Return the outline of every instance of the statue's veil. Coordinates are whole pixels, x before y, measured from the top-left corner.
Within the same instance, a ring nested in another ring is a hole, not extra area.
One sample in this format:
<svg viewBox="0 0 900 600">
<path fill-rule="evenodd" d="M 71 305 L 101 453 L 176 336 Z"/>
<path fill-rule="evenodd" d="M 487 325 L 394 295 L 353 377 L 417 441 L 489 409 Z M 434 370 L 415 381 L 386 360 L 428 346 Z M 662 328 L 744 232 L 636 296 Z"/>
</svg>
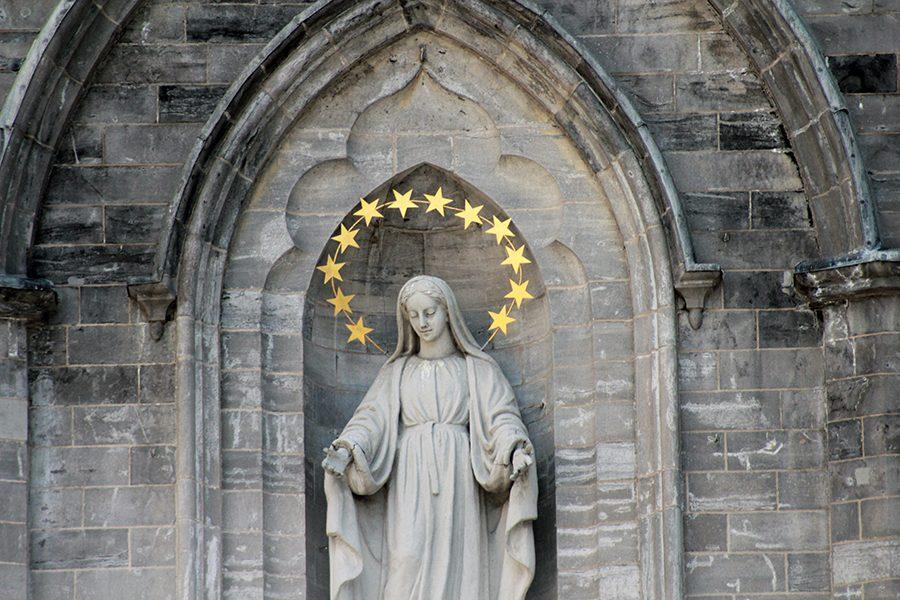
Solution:
<svg viewBox="0 0 900 600">
<path fill-rule="evenodd" d="M 446 307 L 448 315 L 448 323 L 457 349 L 464 354 L 481 358 L 490 362 L 495 361 L 482 351 L 465 322 L 460 307 L 450 286 L 442 279 L 434 276 L 424 275 L 419 275 L 408 280 L 401 289 L 398 295 L 396 309 L 398 332 L 398 339 L 396 348 L 386 363 L 389 364 L 402 356 L 407 356 L 417 353 L 419 349 L 419 339 L 407 317 L 402 303 L 404 298 L 418 291 L 439 299 Z"/>
</svg>

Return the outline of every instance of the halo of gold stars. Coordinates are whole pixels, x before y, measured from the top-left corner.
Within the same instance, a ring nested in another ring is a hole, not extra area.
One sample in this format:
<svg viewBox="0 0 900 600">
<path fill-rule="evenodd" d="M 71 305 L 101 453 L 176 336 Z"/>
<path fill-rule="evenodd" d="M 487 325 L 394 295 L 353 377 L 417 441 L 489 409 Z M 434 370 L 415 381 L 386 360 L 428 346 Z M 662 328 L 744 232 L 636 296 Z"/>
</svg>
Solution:
<svg viewBox="0 0 900 600">
<path fill-rule="evenodd" d="M 335 319 L 343 315 L 346 320 L 345 326 L 349 332 L 347 343 L 357 342 L 363 345 L 371 344 L 380 351 L 385 352 L 370 335 L 375 329 L 365 324 L 365 314 L 354 318 L 351 302 L 357 295 L 345 293 L 338 283 L 345 283 L 340 272 L 346 262 L 338 262 L 342 254 L 353 248 L 361 248 L 356 240 L 361 227 L 369 227 L 375 219 L 384 219 L 383 209 L 398 209 L 402 218 L 406 218 L 408 211 L 422 207 L 426 207 L 426 213 L 435 212 L 443 217 L 455 216 L 463 220 L 463 228 L 468 231 L 470 225 L 475 225 L 472 231 L 482 228 L 485 234 L 494 236 L 497 244 L 504 246 L 506 257 L 500 265 L 510 267 L 515 277 L 509 279 L 510 290 L 504 297 L 504 304 L 496 311 L 487 311 L 491 319 L 490 334 L 484 346 L 491 342 L 498 333 L 507 335 L 509 326 L 517 321 L 511 312 L 521 310 L 522 302 L 535 298 L 528 289 L 530 280 L 524 278 L 525 265 L 532 264 L 532 260 L 525 256 L 525 243 L 515 243 L 516 234 L 511 230 L 511 218 L 502 219 L 495 215 L 481 215 L 484 205 L 471 203 L 469 199 L 464 199 L 461 207 L 455 199 L 444 196 L 441 186 L 432 194 L 425 193 L 422 199 L 413 197 L 413 189 L 402 192 L 395 189 L 391 190 L 393 200 L 368 200 L 361 198 L 357 209 L 351 213 L 356 218 L 349 227 L 344 223 L 340 223 L 339 232 L 331 238 L 337 245 L 332 254 L 326 254 L 325 264 L 317 265 L 317 270 L 323 273 L 324 284 L 331 287 L 332 297 L 326 301 L 333 306 Z"/>
</svg>

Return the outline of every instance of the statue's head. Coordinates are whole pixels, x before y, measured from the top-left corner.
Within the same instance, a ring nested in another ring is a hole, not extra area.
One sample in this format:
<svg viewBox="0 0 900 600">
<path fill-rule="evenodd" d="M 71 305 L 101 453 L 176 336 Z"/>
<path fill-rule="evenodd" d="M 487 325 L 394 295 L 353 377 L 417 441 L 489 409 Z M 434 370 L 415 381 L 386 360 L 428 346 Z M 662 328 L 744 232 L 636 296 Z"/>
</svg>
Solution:
<svg viewBox="0 0 900 600">
<path fill-rule="evenodd" d="M 388 363 L 401 356 L 418 352 L 420 339 L 431 342 L 448 333 L 452 336 L 455 345 L 460 352 L 467 355 L 473 355 L 490 360 L 477 344 L 466 324 L 455 296 L 449 285 L 444 280 L 433 276 L 421 275 L 412 278 L 405 283 L 398 294 L 397 305 L 398 344 Z"/>
<path fill-rule="evenodd" d="M 449 286 L 439 278 L 428 276 L 419 276 L 411 279 L 401 289 L 398 299 L 401 309 L 413 330 L 420 339 L 430 342 L 436 340 L 445 334 L 449 321 L 447 297 L 438 282 L 442 282 L 449 291 Z"/>
</svg>

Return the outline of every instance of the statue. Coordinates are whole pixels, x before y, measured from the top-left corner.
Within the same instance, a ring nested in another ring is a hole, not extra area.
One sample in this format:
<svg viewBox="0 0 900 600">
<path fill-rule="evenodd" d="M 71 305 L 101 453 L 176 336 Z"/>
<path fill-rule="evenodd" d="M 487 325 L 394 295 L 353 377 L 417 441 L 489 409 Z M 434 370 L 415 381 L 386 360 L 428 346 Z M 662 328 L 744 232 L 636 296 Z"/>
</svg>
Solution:
<svg viewBox="0 0 900 600">
<path fill-rule="evenodd" d="M 535 561 L 532 521 L 537 517 L 537 479 L 532 446 L 511 388 L 496 362 L 479 348 L 464 321 L 453 292 L 445 281 L 435 277 L 418 275 L 405 283 L 397 301 L 398 343 L 340 436 L 325 451 L 326 530 L 329 537 L 331 599 L 338 600 L 522 600 L 533 578 Z"/>
</svg>

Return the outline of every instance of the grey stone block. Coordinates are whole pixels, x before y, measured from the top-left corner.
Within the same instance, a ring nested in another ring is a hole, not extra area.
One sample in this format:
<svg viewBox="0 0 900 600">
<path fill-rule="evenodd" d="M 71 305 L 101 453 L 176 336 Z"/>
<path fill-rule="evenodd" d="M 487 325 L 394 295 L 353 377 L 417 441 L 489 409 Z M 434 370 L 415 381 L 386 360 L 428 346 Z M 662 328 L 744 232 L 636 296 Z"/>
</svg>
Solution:
<svg viewBox="0 0 900 600">
<path fill-rule="evenodd" d="M 825 461 L 824 437 L 821 431 L 810 430 L 806 431 L 787 431 L 729 432 L 727 436 L 728 452 L 728 467 L 733 470 L 804 469 L 822 467 Z"/>
<path fill-rule="evenodd" d="M 117 600 L 124 597 L 135 600 L 175 600 L 175 573 L 174 569 L 153 568 L 155 569 L 110 569 L 89 571 L 79 574 L 77 590 L 75 600 Z"/>
<path fill-rule="evenodd" d="M 860 535 L 859 510 L 859 503 L 854 502 L 831 504 L 831 538 L 833 543 L 842 542 L 859 539 Z"/>
<path fill-rule="evenodd" d="M 773 510 L 776 505 L 776 478 L 774 473 L 722 472 L 724 473 L 701 473 L 688 475 L 688 488 L 687 499 L 689 510 L 693 512 L 718 511 Z"/>
<path fill-rule="evenodd" d="M 615 24 L 615 6 L 601 0 L 539 0 L 536 4 L 548 10 L 568 32 L 576 36 L 613 32 Z"/>
<path fill-rule="evenodd" d="M 861 420 L 855 419 L 829 423 L 827 428 L 828 440 L 828 456 L 829 460 L 841 460 L 849 458 L 857 458 L 863 455 L 862 440 L 862 424 Z"/>
<path fill-rule="evenodd" d="M 90 246 L 38 246 L 34 248 L 33 265 L 37 276 L 46 278 L 56 283 L 68 283 L 72 278 L 79 279 L 84 283 L 102 283 L 120 282 L 130 277 L 148 276 L 155 253 L 155 245 L 92 245 Z"/>
<path fill-rule="evenodd" d="M 129 319 L 129 301 L 126 286 L 104 286 L 100 287 L 86 286 L 81 288 L 80 309 L 82 323 L 127 323 Z"/>
<path fill-rule="evenodd" d="M 106 162 L 147 164 L 162 163 L 181 163 L 198 138 L 199 125 L 169 123 L 156 125 L 131 125 L 111 126 L 106 129 L 106 139 L 105 154 Z"/>
<path fill-rule="evenodd" d="M 186 7 L 175 4 L 166 3 L 161 5 L 149 5 L 140 8 L 136 14 L 132 16 L 125 26 L 122 39 L 124 42 L 145 44 L 163 42 L 179 42 L 184 41 L 185 37 L 184 25 L 186 12 Z"/>
<path fill-rule="evenodd" d="M 128 565 L 128 531 L 124 529 L 82 529 L 78 530 L 42 530 L 32 532 L 31 557 L 31 565 L 34 570 L 55 569 L 75 569 L 121 567 Z"/>
<path fill-rule="evenodd" d="M 174 488 L 170 486 L 132 486 L 85 490 L 84 505 L 84 524 L 89 527 L 108 527 L 162 525 L 174 525 L 175 513 L 175 497 Z"/>
<path fill-rule="evenodd" d="M 125 405 L 90 407 L 75 407 L 73 417 L 75 443 L 81 445 L 120 444 L 121 445 L 165 444 L 174 442 L 176 412 L 174 403 L 163 405 Z"/>
<path fill-rule="evenodd" d="M 739 272 L 727 271 L 723 274 L 724 304 L 725 308 L 786 308 L 794 305 L 792 298 L 782 290 L 783 271 L 743 271 Z"/>
<path fill-rule="evenodd" d="M 158 365 L 140 365 L 139 370 L 139 391 L 141 403 L 171 403 L 175 401 L 175 366 L 170 364 L 160 364 Z"/>
<path fill-rule="evenodd" d="M 687 0 L 668 0 L 660 2 L 645 2 L 641 0 L 623 0 L 619 3 L 616 21 L 619 31 L 634 33 L 665 33 L 715 30 L 720 27 L 715 13 L 711 6 Z"/>
<path fill-rule="evenodd" d="M 787 471 L 778 473 L 779 495 L 779 509 L 811 509 L 828 507 L 830 499 L 830 479 L 827 471 L 812 470 L 814 471 Z"/>
<path fill-rule="evenodd" d="M 63 134 L 54 158 L 55 163 L 85 166 L 90 166 L 102 163 L 103 155 L 103 131 L 101 127 L 85 125 L 70 126 Z"/>
<path fill-rule="evenodd" d="M 699 59 L 697 51 L 697 37 L 693 34 L 667 34 L 651 36 L 629 35 L 613 35 L 585 38 L 584 42 L 589 50 L 593 51 L 611 72 L 643 73 L 652 72 L 679 72 L 694 71 L 699 68 Z"/>
<path fill-rule="evenodd" d="M 820 349 L 788 349 L 790 350 L 728 351 L 720 353 L 720 375 L 722 387 L 734 389 L 797 388 L 810 388 L 820 385 L 824 379 L 824 359 Z M 787 370 L 780 367 L 790 363 L 794 368 Z"/>
<path fill-rule="evenodd" d="M 65 341 L 67 332 L 65 327 L 36 327 L 29 330 L 28 347 L 28 363 L 30 367 L 50 366 L 66 364 Z"/>
<path fill-rule="evenodd" d="M 800 192 L 753 192 L 751 206 L 752 228 L 795 229 L 808 228 L 812 226 L 807 200 L 804 194 Z"/>
<path fill-rule="evenodd" d="M 62 489 L 31 489 L 29 501 L 29 507 L 32 528 L 43 529 L 70 528 L 77 528 L 83 526 L 83 490 L 76 488 L 64 488 Z"/>
<path fill-rule="evenodd" d="M 873 582 L 864 584 L 864 597 L 869 600 L 895 600 L 900 594 L 900 578 L 895 578 L 887 581 Z"/>
<path fill-rule="evenodd" d="M 166 203 L 171 199 L 179 180 L 179 167 L 147 166 L 103 166 L 91 167 L 69 166 L 58 166 L 52 169 L 46 196 L 46 203 L 85 204 L 107 204 L 140 202 L 157 203 Z"/>
<path fill-rule="evenodd" d="M 682 438 L 682 466 L 685 471 L 702 471 L 725 470 L 725 452 L 724 448 L 725 436 L 724 432 L 706 432 L 704 433 L 683 433 Z"/>
<path fill-rule="evenodd" d="M 832 501 L 840 501 L 862 499 L 878 496 L 900 495 L 900 467 L 894 457 L 881 456 L 831 463 L 830 468 L 832 479 Z"/>
<path fill-rule="evenodd" d="M 267 42 L 304 7 L 292 5 L 249 6 L 233 5 L 197 4 L 189 6 L 186 21 L 187 40 L 195 42 Z"/>
<path fill-rule="evenodd" d="M 159 239 L 159 233 L 165 219 L 166 205 L 161 204 L 155 205 L 145 204 L 145 205 L 106 207 L 105 212 L 105 234 L 107 243 L 153 243 Z"/>
<path fill-rule="evenodd" d="M 171 446 L 149 446 L 131 448 L 131 485 L 150 484 L 166 484 L 175 483 L 175 448 Z"/>
<path fill-rule="evenodd" d="M 137 401 L 137 368 L 133 367 L 110 366 L 108 367 L 80 367 L 31 369 L 28 374 L 32 405 L 63 405 L 124 403 Z"/>
<path fill-rule="evenodd" d="M 206 80 L 207 56 L 205 45 L 131 45 L 123 44 L 113 46 L 103 67 L 96 73 L 97 83 L 122 84 L 191 83 L 201 83 Z"/>
<path fill-rule="evenodd" d="M 784 591 L 786 578 L 783 558 L 777 554 L 695 554 L 687 558 L 685 566 L 685 591 L 689 594 L 704 594 L 727 593 L 735 590 L 739 582 L 742 593 L 756 593 Z"/>
<path fill-rule="evenodd" d="M 47 207 L 41 214 L 41 219 L 37 241 L 43 244 L 66 243 L 95 243 L 103 241 L 103 233 L 102 210 L 97 207 L 58 207 Z"/>
<path fill-rule="evenodd" d="M 30 574 L 31 590 L 33 600 L 71 600 L 74 596 L 74 580 L 75 576 L 73 571 L 37 571 L 33 570 Z"/>
<path fill-rule="evenodd" d="M 721 150 L 745 150 L 782 149 L 790 147 L 779 117 L 775 113 L 757 112 L 748 113 L 733 113 L 719 115 L 719 146 Z"/>
<path fill-rule="evenodd" d="M 701 150 L 712 150 L 718 148 L 717 115 L 676 114 L 655 114 L 648 118 L 648 125 L 655 138 L 660 149 L 664 151 L 673 150 L 678 151 Z"/>
<path fill-rule="evenodd" d="M 682 427 L 687 431 L 696 430 L 741 429 L 769 429 L 778 427 L 781 421 L 780 412 L 782 392 L 738 391 L 740 392 L 680 393 Z"/>
<path fill-rule="evenodd" d="M 696 353 L 678 353 L 678 375 L 679 389 L 684 391 L 713 390 L 718 388 L 718 355 L 712 352 Z"/>
<path fill-rule="evenodd" d="M 179 123 L 184 122 L 205 122 L 224 94 L 228 86 L 217 85 L 195 86 L 173 85 L 159 86 L 159 122 Z"/>
<path fill-rule="evenodd" d="M 757 77 L 751 73 L 735 73 L 731 74 L 678 74 L 675 79 L 675 96 L 678 109 L 687 112 L 724 111 L 751 111 L 771 108 L 762 85 Z"/>
<path fill-rule="evenodd" d="M 28 531 L 25 523 L 0 523 L 0 561 L 7 563 L 21 563 L 27 555 L 27 545 Z"/>
<path fill-rule="evenodd" d="M 822 346 L 822 329 L 819 319 L 815 313 L 808 311 L 759 311 L 759 338 L 760 347 L 765 348 Z"/>
<path fill-rule="evenodd" d="M 781 393 L 783 426 L 787 428 L 804 429 L 819 429 L 824 427 L 826 407 L 824 390 L 820 388 L 816 388 L 809 390 L 799 390 L 785 391 Z"/>
<path fill-rule="evenodd" d="M 107 485 L 128 484 L 129 464 L 128 448 L 57 447 L 59 448 L 35 448 L 32 453 L 33 471 L 33 480 L 36 487 L 76 486 L 81 485 Z"/>
<path fill-rule="evenodd" d="M 208 72 L 208 79 L 209 83 L 231 84 L 262 48 L 264 44 L 251 44 L 247 43 L 233 44 L 216 43 L 208 46 L 209 59 Z"/>
<path fill-rule="evenodd" d="M 778 511 L 780 512 L 734 515 L 729 516 L 729 551 L 769 551 L 784 550 L 803 551 L 828 550 L 828 516 L 826 511 Z"/>
<path fill-rule="evenodd" d="M 861 514 L 862 534 L 863 538 L 884 537 L 900 537 L 900 520 L 898 516 L 900 512 L 900 498 L 881 498 L 861 501 Z"/>
<path fill-rule="evenodd" d="M 159 341 L 153 340 L 148 331 L 147 325 L 143 323 L 132 325 L 102 325 L 71 328 L 69 332 L 68 345 L 70 364 L 114 364 L 137 363 L 163 363 L 173 361 L 172 336 L 166 335 Z M 172 328 L 167 329 L 170 333 Z"/>
<path fill-rule="evenodd" d="M 675 108 L 674 95 L 674 75 L 670 74 L 654 73 L 656 74 L 622 75 L 617 77 L 618 83 L 627 94 L 641 114 L 650 114 L 656 112 L 670 112 Z"/>
<path fill-rule="evenodd" d="M 882 52 L 893 52 L 896 47 L 896 41 L 900 36 L 900 20 L 894 15 L 884 15 L 868 14 L 849 17 L 839 16 L 810 16 L 807 20 L 810 28 L 826 54 L 866 54 Z"/>
<path fill-rule="evenodd" d="M 900 450 L 900 415 L 895 414 L 867 418 L 863 420 L 865 446 L 864 451 L 867 456 L 882 454 L 897 454 Z"/>
<path fill-rule="evenodd" d="M 21 4 L 13 0 L 6 0 L 0 4 L 0 24 L 5 29 L 13 29 L 38 30 L 42 27 L 56 5 L 53 0 L 35 0 L 26 4 Z"/>
<path fill-rule="evenodd" d="M 788 585 L 788 591 L 797 592 L 812 592 L 829 591 L 831 586 L 831 580 L 829 566 L 829 557 L 827 553 L 804 553 L 800 554 L 787 554 Z"/>
<path fill-rule="evenodd" d="M 25 522 L 26 518 L 27 498 L 27 488 L 25 482 L 7 481 L 2 481 L 0 484 L 0 498 L 6 499 L 0 506 L 0 521 L 11 522 Z"/>
<path fill-rule="evenodd" d="M 748 229 L 750 224 L 750 195 L 746 192 L 719 192 L 717 193 L 692 193 L 683 195 L 682 199 L 688 222 L 691 231 L 712 231 L 719 232 L 723 230 Z"/>
<path fill-rule="evenodd" d="M 70 445 L 72 441 L 72 413 L 68 407 L 45 406 L 37 406 L 30 409 L 28 419 L 29 435 L 29 441 L 33 447 L 61 445 Z"/>
<path fill-rule="evenodd" d="M 680 318 L 678 330 L 679 342 L 679 350 L 707 350 L 749 348 L 757 348 L 756 329 L 756 317 L 752 311 L 723 311 L 713 310 L 704 312 L 703 328 L 695 330 L 690 326 L 687 318 Z"/>
<path fill-rule="evenodd" d="M 175 566 L 175 529 L 171 527 L 142 527 L 131 529 L 131 564 L 136 567 Z"/>
<path fill-rule="evenodd" d="M 119 123 L 151 123 L 156 121 L 157 113 L 157 103 L 153 88 L 148 85 L 93 85 L 88 88 L 75 116 L 75 120 L 79 123 L 94 123 L 98 124 Z"/>
<path fill-rule="evenodd" d="M 28 449 L 25 443 L 21 441 L 0 440 L 0 479 L 14 481 L 23 481 L 27 479 Z"/>
<path fill-rule="evenodd" d="M 721 514 L 690 513 L 684 516 L 684 548 L 686 552 L 723 552 L 728 549 L 727 540 L 727 515 Z"/>
<path fill-rule="evenodd" d="M 842 586 L 858 582 L 897 578 L 900 574 L 900 568 L 897 564 L 898 549 L 900 551 L 900 540 L 889 540 L 862 541 L 836 545 L 833 550 L 832 558 L 833 580 L 835 586 Z"/>
</svg>

